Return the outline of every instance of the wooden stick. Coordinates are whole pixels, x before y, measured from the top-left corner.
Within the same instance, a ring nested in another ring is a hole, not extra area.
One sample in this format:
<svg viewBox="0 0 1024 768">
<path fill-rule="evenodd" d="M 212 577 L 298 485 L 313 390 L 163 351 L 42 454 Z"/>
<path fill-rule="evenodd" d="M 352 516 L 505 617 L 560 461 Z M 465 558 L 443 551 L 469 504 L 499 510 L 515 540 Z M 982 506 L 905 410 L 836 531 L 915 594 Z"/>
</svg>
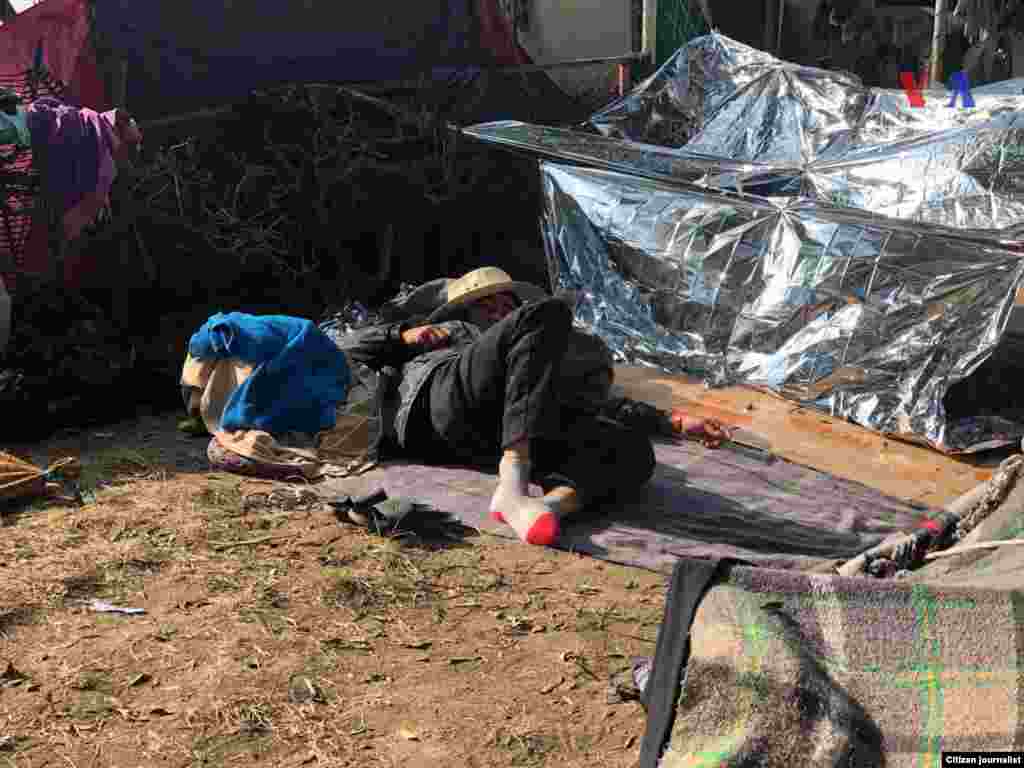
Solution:
<svg viewBox="0 0 1024 768">
<path fill-rule="evenodd" d="M 963 553 L 985 549 L 996 548 L 1003 546 L 1020 545 L 1024 545 L 1024 539 L 1010 539 L 1008 540 L 998 540 L 954 547 L 950 549 L 939 551 L 929 553 L 925 555 L 925 560 L 930 560 L 957 555 Z"/>
<path fill-rule="evenodd" d="M 935 0 L 933 24 L 932 44 L 930 53 L 929 70 L 929 84 L 935 84 L 940 88 L 943 82 L 943 63 L 945 44 L 945 28 L 946 0 Z"/>
<path fill-rule="evenodd" d="M 648 57 L 650 62 L 653 66 L 657 66 L 656 38 L 657 32 L 657 0 L 643 0 L 643 7 L 642 38 L 642 52 Z"/>
<path fill-rule="evenodd" d="M 269 535 L 250 539 L 218 544 L 212 546 L 214 550 L 222 551 L 242 546 L 255 545 L 272 541 L 281 541 L 289 539 L 289 536 L 277 536 Z"/>
<path fill-rule="evenodd" d="M 786 0 L 778 0 L 777 31 L 775 45 L 775 56 L 782 57 L 782 46 L 783 24 Z"/>
<path fill-rule="evenodd" d="M 483 67 L 486 71 L 516 73 L 539 72 L 567 68 L 584 67 L 605 64 L 622 64 L 647 61 L 647 52 L 639 53 L 629 53 L 613 56 L 585 58 L 555 62 L 539 63 L 519 65 L 503 65 Z"/>
<path fill-rule="evenodd" d="M 364 81 L 329 83 L 309 83 L 306 87 L 335 88 L 345 91 L 354 98 L 358 98 L 404 116 L 406 111 L 395 105 L 367 96 L 372 92 L 384 92 L 400 90 L 417 90 L 423 86 L 438 85 L 434 80 L 421 78 L 417 79 L 390 81 Z M 485 72 L 526 73 L 592 66 L 606 64 L 615 65 L 647 62 L 650 54 L 642 52 L 624 54 L 616 56 L 588 58 L 536 64 L 487 66 L 476 68 Z M 155 131 L 195 121 L 220 118 L 234 111 L 235 105 L 208 108 L 188 113 L 163 117 L 139 123 L 143 132 Z"/>
<path fill-rule="evenodd" d="M 775 36 L 774 34 L 776 25 L 771 22 L 775 20 L 774 13 L 776 7 L 781 5 L 781 0 L 764 0 L 763 17 L 763 37 L 762 46 L 764 51 L 771 51 L 775 43 Z"/>
<path fill-rule="evenodd" d="M 127 105 L 126 101 L 127 87 L 127 81 L 129 68 L 127 60 L 121 60 L 115 74 L 116 78 L 113 89 L 114 107 L 121 109 L 126 109 Z"/>
<path fill-rule="evenodd" d="M 204 109 L 192 112 L 172 115 L 140 123 L 140 127 L 143 132 L 155 131 L 167 128 L 173 128 L 179 125 L 195 121 L 220 118 L 231 114 L 235 108 L 234 104 L 233 105 Z"/>
<path fill-rule="evenodd" d="M 885 541 L 839 566 L 837 570 L 838 575 L 846 577 L 852 577 L 860 575 L 872 559 L 889 556 L 903 543 L 911 540 L 915 532 L 901 534 L 901 535 Z M 962 516 L 984 497 L 988 490 L 989 482 L 983 482 L 953 501 L 944 508 L 945 512 Z"/>
<path fill-rule="evenodd" d="M 709 31 L 713 31 L 715 29 L 708 0 L 698 0 L 698 4 Z"/>
</svg>

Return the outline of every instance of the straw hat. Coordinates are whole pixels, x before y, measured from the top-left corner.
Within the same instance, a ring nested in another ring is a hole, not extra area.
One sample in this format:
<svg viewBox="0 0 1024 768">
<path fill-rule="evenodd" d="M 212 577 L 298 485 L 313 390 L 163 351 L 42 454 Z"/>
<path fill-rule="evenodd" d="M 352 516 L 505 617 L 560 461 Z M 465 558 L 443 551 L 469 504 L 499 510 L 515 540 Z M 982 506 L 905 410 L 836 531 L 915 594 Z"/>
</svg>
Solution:
<svg viewBox="0 0 1024 768">
<path fill-rule="evenodd" d="M 429 316 L 427 322 L 434 323 L 448 320 L 467 304 L 482 298 L 504 292 L 511 292 L 523 303 L 540 300 L 547 296 L 542 289 L 530 283 L 515 281 L 504 271 L 495 267 L 481 267 L 449 282 L 446 289 L 446 303 Z"/>
</svg>

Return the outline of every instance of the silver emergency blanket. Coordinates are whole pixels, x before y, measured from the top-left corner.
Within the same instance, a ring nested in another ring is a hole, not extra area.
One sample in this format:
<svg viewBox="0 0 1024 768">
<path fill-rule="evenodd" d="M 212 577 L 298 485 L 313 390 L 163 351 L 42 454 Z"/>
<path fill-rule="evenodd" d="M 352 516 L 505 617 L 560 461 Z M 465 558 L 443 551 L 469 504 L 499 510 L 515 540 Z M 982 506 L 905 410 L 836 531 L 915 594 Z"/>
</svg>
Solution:
<svg viewBox="0 0 1024 768">
<path fill-rule="evenodd" d="M 909 108 L 905 93 L 876 92 L 853 134 L 839 139 L 806 166 L 801 176 L 801 191 L 805 196 L 901 219 L 938 224 L 967 231 L 988 232 L 1005 239 L 1018 239 L 1024 226 L 1024 98 L 974 95 L 975 109 L 950 108 L 947 95 L 932 96 L 921 108 Z"/>
<path fill-rule="evenodd" d="M 947 106 L 927 106 L 906 116 L 897 108 L 887 109 L 905 94 L 877 93 L 855 134 L 839 137 L 811 163 L 772 163 L 719 157 L 685 147 L 674 149 L 596 135 L 576 130 L 506 121 L 469 127 L 464 133 L 474 138 L 547 159 L 641 175 L 651 179 L 677 181 L 714 189 L 769 195 L 800 196 L 899 219 L 943 225 L 974 234 L 986 234 L 1006 240 L 1024 239 L 1024 96 L 1021 100 L 1022 111 L 1006 110 L 991 114 L 979 125 L 956 125 Z M 874 137 L 888 130 L 905 136 L 891 142 L 859 141 L 856 136 Z M 936 117 L 930 124 L 954 123 L 938 131 L 924 132 L 928 114 Z"/>
<path fill-rule="evenodd" d="M 1006 326 L 1021 277 L 1024 221 L 1024 82 L 1015 81 L 972 89 L 974 107 L 964 108 L 962 95 L 942 90 L 924 91 L 925 106 L 913 107 L 907 93 L 867 88 L 853 75 L 793 65 L 715 33 L 691 41 L 646 81 L 575 129 L 507 122 L 472 126 L 466 135 L 541 159 L 545 193 L 544 233 L 555 287 L 576 293 L 576 320 L 608 341 L 619 361 L 702 375 L 711 385 L 741 383 L 761 386 L 870 428 L 929 444 L 945 452 L 969 452 L 1017 441 L 1024 427 L 992 416 L 948 423 L 942 402 L 946 392 L 990 357 Z"/>
<path fill-rule="evenodd" d="M 990 355 L 1005 328 L 1024 266 L 1022 260 L 990 239 L 972 239 L 948 229 L 886 220 L 808 200 L 727 195 L 605 170 L 541 162 L 544 197 L 543 227 L 555 290 L 574 296 L 576 321 L 607 341 L 619 363 L 651 365 L 669 371 L 701 375 L 711 384 L 742 383 L 765 388 L 869 428 L 931 445 L 945 452 L 968 452 L 1019 439 L 1021 429 L 1009 423 L 979 433 L 976 423 L 948 424 L 942 402 L 949 387 L 967 376 Z"/>
<path fill-rule="evenodd" d="M 695 39 L 675 53 L 654 75 L 592 117 L 589 122 L 605 136 L 691 150 L 730 159 L 802 165 L 814 159 L 838 137 L 853 130 L 869 102 L 871 92 L 853 75 L 791 64 L 716 33 Z"/>
<path fill-rule="evenodd" d="M 466 136 L 539 158 L 640 175 L 651 179 L 682 183 L 719 190 L 731 190 L 761 194 L 795 193 L 799 192 L 801 168 L 795 166 L 730 160 L 690 151 L 686 148 L 672 150 L 659 146 L 609 138 L 560 127 L 528 124 L 514 121 L 502 121 L 472 126 L 462 130 Z"/>
<path fill-rule="evenodd" d="M 529 124 L 513 121 L 503 121 L 464 128 L 465 134 L 478 140 L 499 145 L 545 159 L 638 174 L 654 179 L 686 183 L 721 189 L 748 189 L 753 185 L 779 180 L 788 184 L 801 172 L 798 167 L 784 167 L 766 163 L 734 161 L 683 149 L 673 150 L 654 145 L 604 137 L 566 128 Z"/>
<path fill-rule="evenodd" d="M 715 33 L 696 39 L 676 53 L 653 76 L 591 118 L 589 123 L 605 137 L 672 148 L 684 157 L 699 156 L 739 163 L 774 165 L 776 173 L 791 178 L 784 191 L 889 216 L 971 230 L 998 230 L 1001 237 L 1016 238 L 1024 225 L 1024 88 L 1019 79 L 972 89 L 974 107 L 963 107 L 963 95 L 938 89 L 923 92 L 924 106 L 913 107 L 906 92 L 867 88 L 853 75 L 791 64 Z M 703 181 L 708 186 L 729 185 L 729 177 Z"/>
</svg>

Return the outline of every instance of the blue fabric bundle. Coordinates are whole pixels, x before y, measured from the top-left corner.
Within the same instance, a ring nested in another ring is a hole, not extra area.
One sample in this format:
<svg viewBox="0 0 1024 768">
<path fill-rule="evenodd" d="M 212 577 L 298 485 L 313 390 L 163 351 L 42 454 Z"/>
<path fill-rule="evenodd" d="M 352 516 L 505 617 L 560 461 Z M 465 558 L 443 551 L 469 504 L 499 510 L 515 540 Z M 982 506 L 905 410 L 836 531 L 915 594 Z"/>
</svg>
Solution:
<svg viewBox="0 0 1024 768">
<path fill-rule="evenodd" d="M 231 395 L 222 418 L 221 427 L 226 431 L 256 429 L 275 434 L 290 432 L 314 433 L 334 427 L 337 406 L 345 399 L 350 382 L 350 372 L 345 356 L 332 341 L 309 320 L 286 316 L 257 316 L 234 312 L 214 315 L 190 338 L 189 353 L 196 360 L 236 358 L 255 367 L 251 376 Z"/>
</svg>

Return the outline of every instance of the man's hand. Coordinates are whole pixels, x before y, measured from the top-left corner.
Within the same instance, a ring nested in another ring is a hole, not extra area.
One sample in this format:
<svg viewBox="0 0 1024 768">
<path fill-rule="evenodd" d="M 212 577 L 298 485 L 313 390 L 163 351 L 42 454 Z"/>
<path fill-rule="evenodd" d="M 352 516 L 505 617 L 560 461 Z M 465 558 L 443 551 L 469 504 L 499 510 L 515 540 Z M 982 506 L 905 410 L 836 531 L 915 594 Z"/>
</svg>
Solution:
<svg viewBox="0 0 1024 768">
<path fill-rule="evenodd" d="M 712 418 L 698 418 L 687 416 L 681 409 L 673 409 L 670 415 L 673 431 L 677 434 L 690 439 L 700 440 L 707 448 L 718 448 L 722 442 L 730 440 L 732 436 L 731 428 Z"/>
<path fill-rule="evenodd" d="M 413 346 L 423 351 L 428 351 L 447 346 L 449 342 L 449 332 L 440 326 L 428 325 L 414 328 L 404 331 L 401 335 L 403 343 L 409 346 Z"/>
</svg>

